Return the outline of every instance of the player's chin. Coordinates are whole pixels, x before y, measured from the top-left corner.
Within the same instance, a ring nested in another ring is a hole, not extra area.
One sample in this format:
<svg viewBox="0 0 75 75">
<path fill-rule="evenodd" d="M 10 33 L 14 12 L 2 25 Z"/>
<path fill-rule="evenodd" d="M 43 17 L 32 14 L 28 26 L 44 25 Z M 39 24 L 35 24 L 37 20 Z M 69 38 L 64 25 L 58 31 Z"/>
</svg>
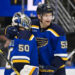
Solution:
<svg viewBox="0 0 75 75">
<path fill-rule="evenodd" d="M 46 22 L 47 27 L 49 25 L 50 25 L 51 22 Z"/>
</svg>

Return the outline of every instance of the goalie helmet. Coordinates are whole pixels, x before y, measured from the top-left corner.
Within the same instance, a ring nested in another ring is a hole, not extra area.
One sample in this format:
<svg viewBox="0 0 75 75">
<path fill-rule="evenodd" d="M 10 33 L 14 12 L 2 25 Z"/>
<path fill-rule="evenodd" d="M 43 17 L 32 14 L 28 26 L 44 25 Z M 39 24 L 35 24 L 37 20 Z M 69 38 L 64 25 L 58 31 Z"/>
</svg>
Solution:
<svg viewBox="0 0 75 75">
<path fill-rule="evenodd" d="M 52 13 L 53 15 L 53 11 L 49 5 L 45 4 L 39 4 L 37 8 L 37 14 L 41 14 L 48 13 Z"/>
<path fill-rule="evenodd" d="M 22 12 L 18 12 L 16 13 L 15 13 L 12 19 L 12 26 L 17 26 L 22 27 L 26 29 L 30 29 L 31 27 L 31 20 L 27 15 L 20 13 Z"/>
</svg>

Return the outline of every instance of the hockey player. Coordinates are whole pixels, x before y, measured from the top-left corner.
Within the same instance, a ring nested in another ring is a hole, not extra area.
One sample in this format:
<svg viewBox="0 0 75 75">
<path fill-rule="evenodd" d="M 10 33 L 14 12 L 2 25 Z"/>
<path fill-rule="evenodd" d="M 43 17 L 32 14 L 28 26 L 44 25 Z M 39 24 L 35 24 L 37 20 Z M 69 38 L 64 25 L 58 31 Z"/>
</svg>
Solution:
<svg viewBox="0 0 75 75">
<path fill-rule="evenodd" d="M 32 22 L 32 31 L 36 38 L 39 50 L 39 66 L 40 64 L 39 69 L 39 73 L 40 71 L 39 75 L 60 75 L 65 75 L 65 70 L 64 65 L 65 67 L 65 61 L 67 61 L 67 43 L 66 36 L 63 30 L 59 25 L 55 24 L 52 23 L 53 18 L 54 19 L 53 15 L 53 11 L 50 6 L 49 6 L 45 4 L 40 4 L 37 8 L 37 14 L 38 20 L 35 20 L 35 18 Z M 59 74 L 58 70 L 62 70 L 60 72 L 60 74 Z M 57 72 L 58 72 L 58 73 L 54 73 Z"/>
<path fill-rule="evenodd" d="M 6 37 L 11 40 L 11 43 L 9 47 L 8 58 L 9 62 L 10 60 L 13 65 L 17 70 L 20 74 L 21 75 L 37 75 L 38 73 L 38 56 L 37 47 L 34 35 L 31 33 L 31 22 L 29 17 L 24 14 L 20 13 L 22 12 L 19 12 L 15 13 L 12 19 L 12 25 L 7 27 L 5 31 L 6 31 L 5 34 L 6 32 Z M 16 74 L 8 63 L 6 63 L 6 66 L 5 75 L 16 75 Z"/>
</svg>

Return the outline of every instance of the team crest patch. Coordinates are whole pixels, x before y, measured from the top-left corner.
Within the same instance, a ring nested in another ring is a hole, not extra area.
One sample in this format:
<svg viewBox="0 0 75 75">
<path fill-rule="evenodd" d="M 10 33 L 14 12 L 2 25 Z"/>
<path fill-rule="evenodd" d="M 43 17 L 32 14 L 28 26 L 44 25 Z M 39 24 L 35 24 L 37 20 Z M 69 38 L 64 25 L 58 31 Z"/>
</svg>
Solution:
<svg viewBox="0 0 75 75">
<path fill-rule="evenodd" d="M 48 39 L 46 38 L 40 38 L 38 37 L 36 38 L 37 42 L 38 48 L 45 46 L 48 44 Z"/>
</svg>

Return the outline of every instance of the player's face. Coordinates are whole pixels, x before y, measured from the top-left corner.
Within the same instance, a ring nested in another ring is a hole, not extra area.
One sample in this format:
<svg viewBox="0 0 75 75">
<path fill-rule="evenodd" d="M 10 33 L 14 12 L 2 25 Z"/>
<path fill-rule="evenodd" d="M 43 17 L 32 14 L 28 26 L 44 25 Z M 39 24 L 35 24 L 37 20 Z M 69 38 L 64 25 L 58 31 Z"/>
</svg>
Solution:
<svg viewBox="0 0 75 75">
<path fill-rule="evenodd" d="M 41 15 L 38 15 L 38 17 L 40 20 L 42 24 L 41 23 L 42 26 L 40 27 L 45 28 L 49 26 L 51 22 L 53 17 L 52 13 L 46 13 L 42 15 L 42 18 Z"/>
<path fill-rule="evenodd" d="M 41 21 L 42 19 L 42 24 L 46 26 L 49 26 L 51 22 L 53 17 L 52 14 L 53 13 L 45 13 L 47 14 L 43 14 L 42 18 Z"/>
</svg>

